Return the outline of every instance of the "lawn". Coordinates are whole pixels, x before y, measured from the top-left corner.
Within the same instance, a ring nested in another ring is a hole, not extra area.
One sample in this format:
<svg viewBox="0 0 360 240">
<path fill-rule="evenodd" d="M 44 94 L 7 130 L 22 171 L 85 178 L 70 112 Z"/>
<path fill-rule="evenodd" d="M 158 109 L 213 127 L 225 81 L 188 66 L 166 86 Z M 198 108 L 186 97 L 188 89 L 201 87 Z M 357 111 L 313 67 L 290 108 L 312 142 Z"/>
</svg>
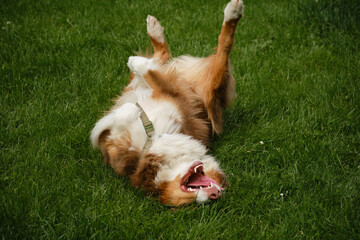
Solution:
<svg viewBox="0 0 360 240">
<path fill-rule="evenodd" d="M 223 10 L 227 1 L 184 0 L 180 1 L 60 0 L 1 0 L 0 8 L 0 239 L 274 239 L 360 239 L 360 6 L 357 0 L 245 0 L 245 15 L 238 25 L 231 59 L 237 84 L 238 98 L 224 114 L 224 131 L 222 135 L 213 137 L 209 152 L 217 158 L 227 175 L 229 185 L 221 199 L 210 204 L 173 208 L 161 205 L 156 199 L 130 187 L 129 180 L 116 175 L 111 168 L 103 164 L 100 152 L 91 148 L 89 134 L 94 124 L 126 85 L 129 75 L 126 64 L 128 57 L 151 46 L 146 33 L 146 15 L 155 15 L 165 28 L 165 32 L 173 57 L 185 54 L 204 56 L 213 53 L 223 18 Z"/>
</svg>

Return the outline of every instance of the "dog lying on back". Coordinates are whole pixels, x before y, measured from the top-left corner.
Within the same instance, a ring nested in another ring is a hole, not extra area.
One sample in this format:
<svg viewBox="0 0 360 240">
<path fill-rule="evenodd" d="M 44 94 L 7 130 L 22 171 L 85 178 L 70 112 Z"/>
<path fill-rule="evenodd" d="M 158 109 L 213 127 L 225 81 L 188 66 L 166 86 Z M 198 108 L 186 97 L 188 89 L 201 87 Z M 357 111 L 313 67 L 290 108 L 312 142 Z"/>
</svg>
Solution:
<svg viewBox="0 0 360 240">
<path fill-rule="evenodd" d="M 110 164 L 117 174 L 129 176 L 133 186 L 141 188 L 152 194 L 160 196 L 161 203 L 175 205 L 188 204 L 194 202 L 202 203 L 211 200 L 219 199 L 225 182 L 225 175 L 214 158 L 207 154 L 206 147 L 212 134 L 219 134 L 222 129 L 222 112 L 236 96 L 235 87 L 235 81 L 230 71 L 229 55 L 232 47 L 236 26 L 243 14 L 243 2 L 239 0 L 231 0 L 227 5 L 224 11 L 224 19 L 218 41 L 216 53 L 205 58 L 197 58 L 189 56 L 183 56 L 170 60 L 171 55 L 163 33 L 163 28 L 154 16 L 147 16 L 147 31 L 155 51 L 151 58 L 136 56 L 129 58 L 128 65 L 131 71 L 131 75 L 129 83 L 110 111 L 97 122 L 91 133 L 91 140 L 94 147 L 100 148 L 106 163 Z"/>
</svg>

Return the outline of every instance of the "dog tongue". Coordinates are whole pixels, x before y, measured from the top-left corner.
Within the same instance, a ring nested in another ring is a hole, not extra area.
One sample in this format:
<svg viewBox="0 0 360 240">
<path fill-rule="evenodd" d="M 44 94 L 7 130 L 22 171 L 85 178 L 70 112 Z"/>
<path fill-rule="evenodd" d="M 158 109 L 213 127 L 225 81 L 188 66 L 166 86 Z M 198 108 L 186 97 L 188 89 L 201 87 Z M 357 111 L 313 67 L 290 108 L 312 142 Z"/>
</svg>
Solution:
<svg viewBox="0 0 360 240">
<path fill-rule="evenodd" d="M 211 178 L 205 176 L 199 173 L 196 173 L 190 176 L 187 186 L 190 187 L 203 187 L 202 190 L 206 192 L 209 197 L 209 198 L 214 200 L 219 198 L 221 195 L 221 191 L 223 190 L 217 182 Z"/>
<path fill-rule="evenodd" d="M 211 184 L 212 182 L 215 185 L 221 186 L 216 181 L 211 178 L 205 176 L 199 173 L 195 173 L 190 176 L 190 177 L 187 184 L 188 187 L 209 187 Z"/>
</svg>

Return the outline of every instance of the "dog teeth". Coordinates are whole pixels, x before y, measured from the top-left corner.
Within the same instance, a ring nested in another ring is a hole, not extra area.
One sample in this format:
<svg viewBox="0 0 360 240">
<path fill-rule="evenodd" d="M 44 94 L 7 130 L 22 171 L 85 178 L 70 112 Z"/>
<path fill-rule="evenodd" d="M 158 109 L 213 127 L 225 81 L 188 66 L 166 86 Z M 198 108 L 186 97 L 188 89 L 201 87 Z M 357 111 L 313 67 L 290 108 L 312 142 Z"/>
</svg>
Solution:
<svg viewBox="0 0 360 240">
<path fill-rule="evenodd" d="M 194 168 L 194 172 L 196 173 L 198 168 L 203 166 L 204 165 L 199 165 Z"/>
</svg>

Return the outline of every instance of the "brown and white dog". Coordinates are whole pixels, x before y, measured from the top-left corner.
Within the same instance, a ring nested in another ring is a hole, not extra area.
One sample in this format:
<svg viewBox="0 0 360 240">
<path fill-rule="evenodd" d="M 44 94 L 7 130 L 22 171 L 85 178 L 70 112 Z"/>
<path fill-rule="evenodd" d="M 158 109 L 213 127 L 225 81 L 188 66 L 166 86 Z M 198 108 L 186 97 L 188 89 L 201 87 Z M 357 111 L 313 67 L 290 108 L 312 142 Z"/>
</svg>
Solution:
<svg viewBox="0 0 360 240">
<path fill-rule="evenodd" d="M 235 30 L 238 22 L 243 14 L 243 2 L 239 0 L 231 0 L 227 5 L 224 11 L 224 19 L 218 41 L 216 53 L 205 58 L 197 58 L 189 56 L 183 56 L 170 60 L 170 52 L 163 33 L 163 28 L 155 17 L 147 16 L 147 31 L 155 51 L 151 58 L 137 56 L 129 58 L 128 65 L 132 73 L 128 85 L 116 102 L 115 106 L 103 117 L 96 124 L 91 133 L 91 140 L 94 147 L 99 147 L 104 157 L 104 161 L 109 164 L 119 175 L 128 175 L 133 186 L 144 189 L 149 193 L 159 196 L 163 204 L 180 205 L 195 202 L 201 203 L 221 197 L 225 176 L 215 159 L 207 153 L 206 147 L 212 134 L 219 134 L 222 129 L 222 112 L 236 96 L 235 87 L 235 81 L 230 71 L 229 55 L 233 44 Z M 144 113 L 153 124 L 154 131 L 148 136 L 141 119 Z"/>
</svg>

